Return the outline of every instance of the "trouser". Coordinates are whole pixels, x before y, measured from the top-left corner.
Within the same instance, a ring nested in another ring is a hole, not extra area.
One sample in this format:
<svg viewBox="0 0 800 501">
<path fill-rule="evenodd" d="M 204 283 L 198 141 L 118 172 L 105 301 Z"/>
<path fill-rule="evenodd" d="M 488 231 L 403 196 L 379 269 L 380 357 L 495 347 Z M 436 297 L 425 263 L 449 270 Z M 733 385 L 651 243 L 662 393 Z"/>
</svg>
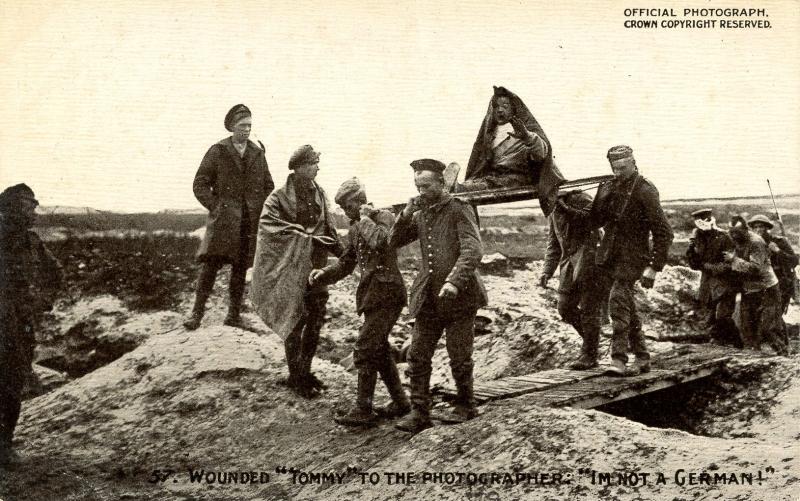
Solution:
<svg viewBox="0 0 800 501">
<path fill-rule="evenodd" d="M 432 358 L 442 333 L 446 330 L 446 347 L 450 361 L 451 370 L 459 395 L 467 395 L 471 400 L 472 390 L 473 364 L 472 357 L 474 333 L 474 321 L 477 310 L 464 311 L 456 315 L 449 315 L 445 318 L 437 315 L 434 307 L 423 307 L 416 317 L 414 332 L 408 354 L 408 371 L 411 387 L 411 402 L 413 407 L 424 413 L 429 412 L 431 401 L 429 385 L 432 371 Z"/>
<path fill-rule="evenodd" d="M 590 280 L 575 285 L 568 291 L 559 291 L 558 306 L 558 312 L 563 320 L 573 326 L 583 339 L 582 350 L 582 355 L 596 359 L 598 355 L 598 351 L 602 306 L 607 296 L 602 296 L 603 290 Z"/>
<path fill-rule="evenodd" d="M 477 178 L 466 180 L 458 186 L 456 191 L 461 192 L 483 190 L 497 188 L 506 188 L 530 185 L 531 182 L 528 176 L 521 174 L 508 173 L 501 175 L 489 175 Z"/>
<path fill-rule="evenodd" d="M 210 259 L 203 262 L 197 288 L 194 312 L 201 314 L 204 310 L 206 302 L 212 291 L 218 272 L 226 263 L 220 260 Z M 245 286 L 245 282 L 247 267 L 246 262 L 242 261 L 241 262 L 232 264 L 229 286 L 229 304 L 230 312 L 237 314 L 240 312 Z"/>
<path fill-rule="evenodd" d="M 10 448 L 14 432 L 20 415 L 22 395 L 26 379 L 32 368 L 34 345 L 33 321 L 18 312 L 10 311 L 3 311 L 0 315 L 0 448 Z M 11 310 L 17 309 L 12 306 Z"/>
<path fill-rule="evenodd" d="M 741 342 L 733 317 L 735 309 L 736 296 L 736 292 L 727 292 L 720 297 L 709 304 L 708 309 L 707 325 L 709 329 L 709 334 L 711 338 L 719 343 L 741 347 Z"/>
<path fill-rule="evenodd" d="M 779 286 L 775 285 L 762 291 L 743 293 L 741 299 L 740 307 L 741 313 L 741 333 L 743 345 L 747 349 L 760 349 L 761 341 L 767 341 L 776 352 L 782 354 L 787 353 L 787 345 L 783 342 L 780 296 Z"/>
<path fill-rule="evenodd" d="M 249 266 L 250 252 L 250 232 L 248 211 L 244 206 L 240 228 L 240 243 L 236 260 L 231 263 L 231 273 L 229 285 L 229 316 L 239 316 L 245 288 L 246 273 Z M 230 261 L 216 256 L 210 256 L 204 259 L 198 281 L 195 303 L 193 313 L 202 316 L 206 302 L 212 291 L 219 270 Z"/>
<path fill-rule="evenodd" d="M 399 303 L 388 307 L 371 309 L 364 312 L 364 322 L 361 327 L 355 344 L 353 358 L 354 365 L 358 370 L 380 371 L 393 362 L 388 338 L 390 333 L 401 313 L 403 305 Z"/>
<path fill-rule="evenodd" d="M 310 374 L 312 362 L 317 349 L 320 333 L 326 312 L 326 305 L 329 295 L 326 287 L 314 287 L 306 289 L 304 296 L 305 313 L 284 342 L 286 358 L 291 379 L 303 378 Z"/>
<path fill-rule="evenodd" d="M 628 360 L 627 354 L 628 348 L 639 359 L 650 359 L 642 331 L 642 325 L 636 310 L 634 291 L 635 279 L 616 278 L 612 276 L 605 276 L 602 282 L 602 297 L 606 297 L 606 290 L 608 294 L 608 301 L 613 333 L 611 343 L 611 357 L 624 362 Z"/>
</svg>

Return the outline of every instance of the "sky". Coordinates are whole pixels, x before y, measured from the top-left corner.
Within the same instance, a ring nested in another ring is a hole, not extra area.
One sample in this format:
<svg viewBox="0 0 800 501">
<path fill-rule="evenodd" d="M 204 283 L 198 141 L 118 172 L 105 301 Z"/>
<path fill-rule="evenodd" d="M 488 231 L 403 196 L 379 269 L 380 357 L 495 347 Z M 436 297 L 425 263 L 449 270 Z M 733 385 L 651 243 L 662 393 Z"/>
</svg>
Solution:
<svg viewBox="0 0 800 501">
<path fill-rule="evenodd" d="M 207 148 L 227 135 L 222 119 L 232 104 L 245 103 L 253 111 L 253 136 L 266 144 L 269 167 L 279 187 L 286 181 L 288 159 L 296 148 L 309 143 L 322 153 L 318 182 L 333 196 L 340 183 L 355 175 L 365 183 L 369 197 L 379 206 L 403 201 L 415 193 L 410 161 L 428 157 L 465 166 L 495 85 L 503 85 L 520 96 L 548 134 L 559 169 L 570 179 L 610 173 L 605 151 L 615 144 L 630 144 L 642 174 L 656 184 L 663 199 L 758 195 L 767 194 L 767 177 L 778 194 L 800 193 L 800 64 L 800 2 L 790 0 L 757 2 L 690 0 L 637 6 L 630 2 L 519 2 L 470 0 L 430 2 L 252 1 L 0 1 L 0 187 L 26 181 L 44 206 L 65 205 L 129 212 L 201 208 L 192 193 L 192 179 Z M 672 7 L 681 17 L 683 7 L 755 7 L 766 9 L 771 29 L 625 29 L 625 10 L 632 7 Z"/>
</svg>

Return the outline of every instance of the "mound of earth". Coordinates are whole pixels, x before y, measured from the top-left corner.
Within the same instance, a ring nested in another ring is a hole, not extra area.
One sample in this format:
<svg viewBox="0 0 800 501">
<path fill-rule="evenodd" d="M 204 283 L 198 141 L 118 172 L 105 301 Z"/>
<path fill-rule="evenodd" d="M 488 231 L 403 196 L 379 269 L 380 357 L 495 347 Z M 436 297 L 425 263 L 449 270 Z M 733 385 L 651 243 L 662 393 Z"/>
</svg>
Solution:
<svg viewBox="0 0 800 501">
<path fill-rule="evenodd" d="M 525 396 L 484 405 L 478 419 L 459 425 L 434 427 L 412 438 L 385 422 L 368 430 L 352 430 L 334 424 L 332 416 L 350 404 L 355 393 L 355 379 L 339 362 L 350 351 L 359 323 L 354 306 L 352 277 L 331 289 L 329 316 L 314 371 L 330 388 L 314 401 L 298 398 L 283 385 L 286 375 L 282 341 L 250 312 L 244 314 L 250 331 L 220 326 L 226 309 L 227 277 L 220 277 L 202 328 L 193 332 L 170 328 L 179 324 L 181 313 L 133 314 L 112 298 L 102 296 L 76 303 L 78 310 L 54 313 L 63 327 L 85 322 L 95 339 L 125 339 L 131 350 L 57 389 L 26 402 L 16 438 L 20 461 L 0 474 L 0 499 L 43 500 L 390 499 L 792 499 L 799 474 L 797 460 L 798 358 L 756 357 L 731 365 L 728 378 L 714 381 L 721 390 L 687 398 L 686 408 L 702 408 L 693 418 L 696 434 L 652 427 L 597 411 L 541 408 Z M 555 290 L 537 287 L 542 263 L 534 263 L 508 277 L 485 276 L 491 304 L 479 313 L 492 320 L 488 331 L 475 339 L 475 379 L 488 380 L 562 366 L 579 351 L 579 336 L 557 317 Z M 655 305 L 644 314 L 646 334 L 671 323 L 675 313 L 658 304 L 683 308 L 686 301 L 670 301 L 669 290 L 691 288 L 686 270 L 674 266 L 660 275 L 657 289 L 637 293 Z M 434 360 L 433 384 L 447 384 L 451 376 L 442 342 Z M 394 344 L 408 343 L 411 321 L 404 315 L 392 335 Z M 415 473 L 416 483 L 401 482 L 387 473 Z M 654 354 L 674 348 L 672 342 L 651 342 Z M 258 482 L 241 483 L 241 473 L 254 471 Z M 716 475 L 727 482 L 709 485 L 698 479 Z M 181 311 L 189 311 L 191 291 L 184 291 Z M 607 353 L 609 328 L 605 325 L 601 351 Z M 379 404 L 388 398 L 382 386 L 375 396 Z M 752 485 L 742 483 L 742 475 L 756 475 Z M 674 328 L 691 332 L 690 322 Z M 665 475 L 664 483 L 657 483 L 657 472 Z M 601 483 L 599 473 L 611 475 Z M 449 483 L 460 475 L 461 484 Z"/>
</svg>

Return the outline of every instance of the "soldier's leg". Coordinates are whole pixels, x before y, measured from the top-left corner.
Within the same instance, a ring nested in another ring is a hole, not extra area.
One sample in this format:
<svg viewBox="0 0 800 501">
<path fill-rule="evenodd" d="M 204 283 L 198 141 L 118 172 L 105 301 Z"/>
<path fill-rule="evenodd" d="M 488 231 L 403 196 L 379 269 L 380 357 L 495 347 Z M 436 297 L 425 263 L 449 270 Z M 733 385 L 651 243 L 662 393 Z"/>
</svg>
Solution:
<svg viewBox="0 0 800 501">
<path fill-rule="evenodd" d="M 733 318 L 736 297 L 735 293 L 726 293 L 717 301 L 712 312 L 712 318 L 713 324 L 711 332 L 712 338 L 719 340 L 721 343 L 741 348 L 741 340 Z"/>
<path fill-rule="evenodd" d="M 449 321 L 446 326 L 446 346 L 450 362 L 451 370 L 457 389 L 457 397 L 455 403 L 455 413 L 464 419 L 471 419 L 477 415 L 474 398 L 473 387 L 473 362 L 472 358 L 474 338 L 474 323 L 476 311 L 471 311 L 460 314 L 455 318 Z"/>
<path fill-rule="evenodd" d="M 602 291 L 597 283 L 586 283 L 581 286 L 579 312 L 580 310 L 580 323 L 581 327 L 580 331 L 583 339 L 581 359 L 571 365 L 571 369 L 584 370 L 597 366 L 597 362 L 599 357 L 599 342 L 602 306 L 603 301 Z"/>
<path fill-rule="evenodd" d="M 222 267 L 222 263 L 217 260 L 211 259 L 202 263 L 201 271 L 198 280 L 194 305 L 191 313 L 189 317 L 184 323 L 184 327 L 188 330 L 195 330 L 200 326 L 205 310 L 206 303 L 212 291 L 218 271 Z"/>
<path fill-rule="evenodd" d="M 758 331 L 759 315 L 759 308 L 762 302 L 763 292 L 759 291 L 760 292 L 742 293 L 740 302 L 741 328 L 740 332 L 744 349 L 760 350 L 761 339 Z"/>
<path fill-rule="evenodd" d="M 285 354 L 289 373 L 289 377 L 287 381 L 287 385 L 292 388 L 299 388 L 302 382 L 300 364 L 300 357 L 301 353 L 300 348 L 302 337 L 302 333 L 306 323 L 305 315 L 291 331 L 284 341 Z"/>
<path fill-rule="evenodd" d="M 307 320 L 303 330 L 300 349 L 301 354 L 300 359 L 300 376 L 305 379 L 312 388 L 318 390 L 325 388 L 324 384 L 311 373 L 311 367 L 313 359 L 317 349 L 321 329 L 324 323 L 325 315 L 327 310 L 326 305 L 329 295 L 326 287 L 316 287 L 309 290 L 306 294 L 306 298 Z"/>
<path fill-rule="evenodd" d="M 635 313 L 633 293 L 633 282 L 627 280 L 613 279 L 609 296 L 609 312 L 611 317 L 613 334 L 612 333 L 611 352 L 612 359 L 626 363 L 628 359 L 627 355 L 629 331 L 631 327 L 631 321 Z"/>
<path fill-rule="evenodd" d="M 31 343 L 35 336 L 32 330 L 33 323 L 24 318 L 14 317 L 8 317 L 4 315 L 4 325 L 0 326 L 0 385 L 0 462 L 4 462 L 10 459 L 13 435 L 20 415 L 22 395 L 26 378 L 31 369 L 32 359 Z"/>
<path fill-rule="evenodd" d="M 241 261 L 232 265 L 229 289 L 229 301 L 228 312 L 224 321 L 225 325 L 241 327 L 243 325 L 240 316 L 245 286 L 247 267 L 246 262 Z"/>
<path fill-rule="evenodd" d="M 574 287 L 570 292 L 559 292 L 557 307 L 559 314 L 563 321 L 569 324 L 583 337 L 581 326 L 581 317 L 579 305 L 580 305 L 581 293 L 580 289 L 578 287 Z"/>
<path fill-rule="evenodd" d="M 765 291 L 759 309 L 759 321 L 758 330 L 760 339 L 766 340 L 777 354 L 782 355 L 788 354 L 787 345 L 783 342 L 781 318 L 780 290 L 776 284 Z"/>
<path fill-rule="evenodd" d="M 224 323 L 226 325 L 241 327 L 243 326 L 240 316 L 245 284 L 246 274 L 249 263 L 250 249 L 250 227 L 248 210 L 245 203 L 242 211 L 242 215 L 240 229 L 239 250 L 237 259 L 232 265 L 229 287 L 229 308 Z"/>
<path fill-rule="evenodd" d="M 379 311 L 379 318 L 374 327 L 376 333 L 379 333 L 380 345 L 375 354 L 377 369 L 392 399 L 388 405 L 375 409 L 378 414 L 387 417 L 397 417 L 407 414 L 410 410 L 410 402 L 403 388 L 398 370 L 388 341 L 392 328 L 396 323 L 402 310 L 402 304 L 398 304 Z"/>
<path fill-rule="evenodd" d="M 431 398 L 429 385 L 432 370 L 431 361 L 437 344 L 442 334 L 444 327 L 443 323 L 437 318 L 433 308 L 426 304 L 416 317 L 412 339 L 408 354 L 408 366 L 407 373 L 409 377 L 411 386 L 411 399 L 412 413 L 397 423 L 396 427 L 404 431 L 417 432 L 431 426 L 430 417 Z"/>
</svg>

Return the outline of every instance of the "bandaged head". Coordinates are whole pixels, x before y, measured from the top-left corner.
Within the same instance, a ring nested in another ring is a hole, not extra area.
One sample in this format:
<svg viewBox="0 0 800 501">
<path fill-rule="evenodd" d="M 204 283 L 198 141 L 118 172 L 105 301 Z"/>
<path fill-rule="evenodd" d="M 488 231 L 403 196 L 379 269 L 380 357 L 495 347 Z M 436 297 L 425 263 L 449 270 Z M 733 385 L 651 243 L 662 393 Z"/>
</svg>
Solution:
<svg viewBox="0 0 800 501">
<path fill-rule="evenodd" d="M 365 188 L 358 178 L 354 177 L 342 183 L 335 196 L 335 202 L 340 205 L 351 198 L 358 197 L 362 198 L 365 203 L 366 199 Z"/>
</svg>

